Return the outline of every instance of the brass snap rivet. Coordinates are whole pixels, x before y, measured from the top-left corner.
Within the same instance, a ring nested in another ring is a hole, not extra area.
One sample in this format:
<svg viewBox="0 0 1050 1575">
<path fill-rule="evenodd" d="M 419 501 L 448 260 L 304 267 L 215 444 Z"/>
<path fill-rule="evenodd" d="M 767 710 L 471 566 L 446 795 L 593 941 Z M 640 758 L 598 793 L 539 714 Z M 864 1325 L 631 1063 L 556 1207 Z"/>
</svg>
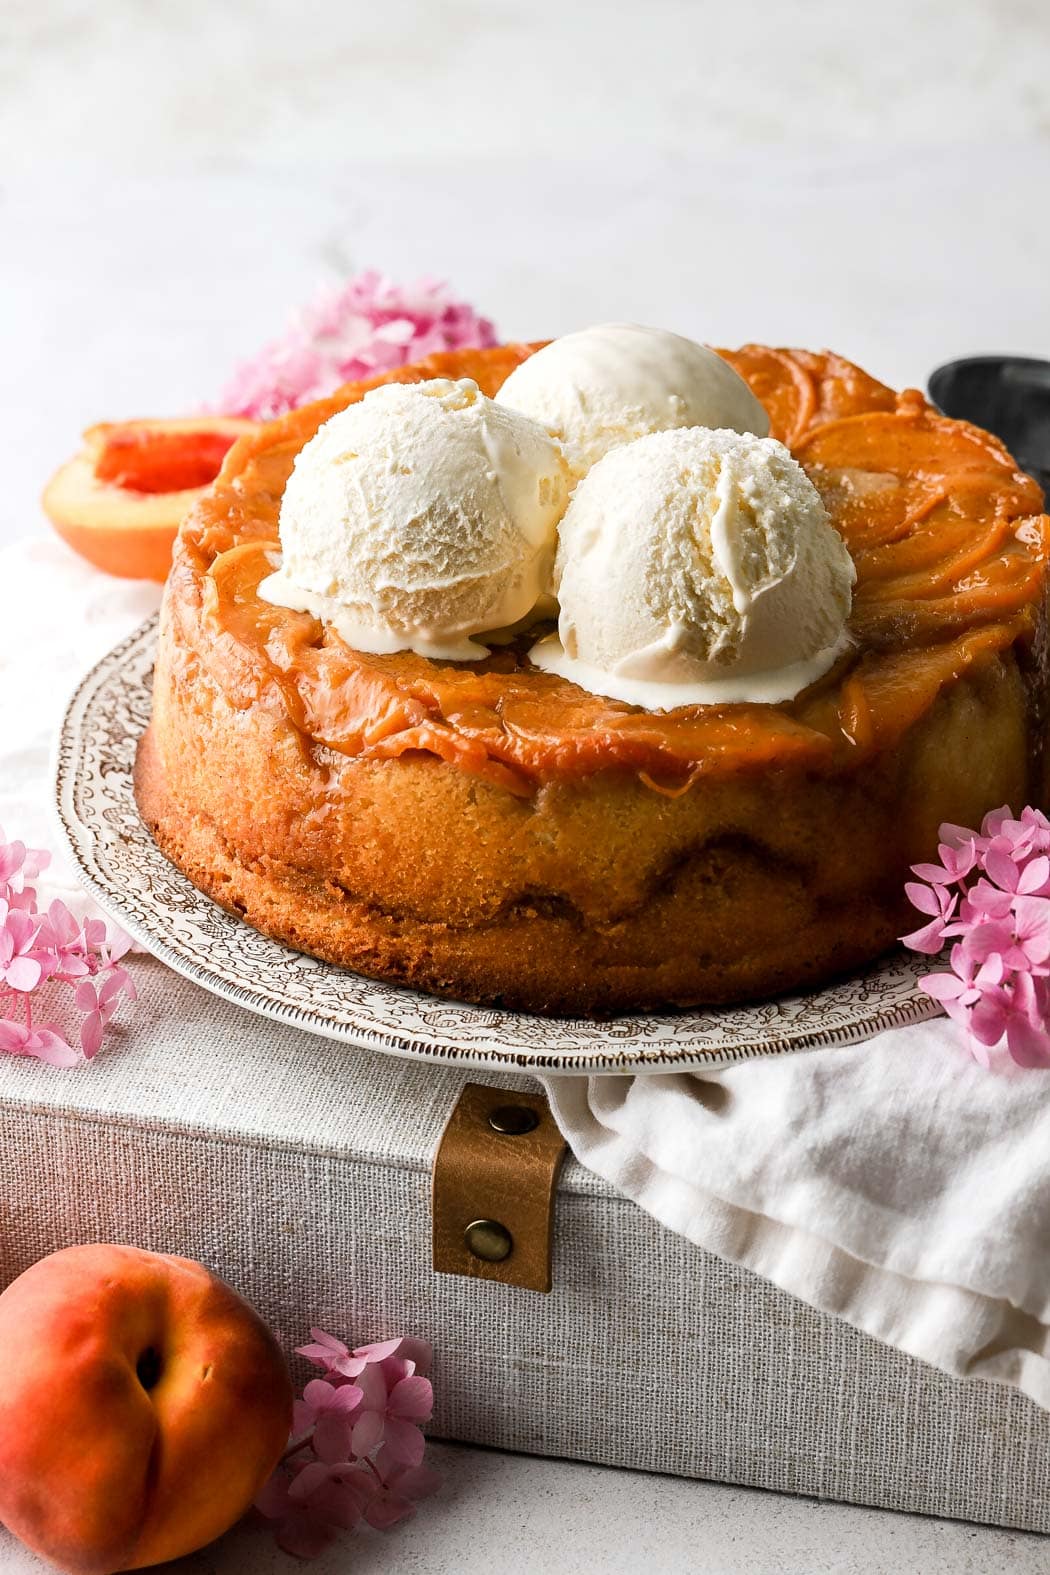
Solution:
<svg viewBox="0 0 1050 1575">
<path fill-rule="evenodd" d="M 469 1223 L 464 1232 L 464 1240 L 468 1250 L 477 1258 L 487 1262 L 497 1263 L 507 1259 L 513 1248 L 513 1240 L 508 1230 L 501 1223 L 488 1219 L 480 1219 Z"/>
<path fill-rule="evenodd" d="M 490 1112 L 488 1118 L 490 1127 L 500 1134 L 509 1135 L 522 1135 L 534 1130 L 539 1124 L 539 1115 L 531 1107 L 515 1105 L 499 1106 Z"/>
</svg>

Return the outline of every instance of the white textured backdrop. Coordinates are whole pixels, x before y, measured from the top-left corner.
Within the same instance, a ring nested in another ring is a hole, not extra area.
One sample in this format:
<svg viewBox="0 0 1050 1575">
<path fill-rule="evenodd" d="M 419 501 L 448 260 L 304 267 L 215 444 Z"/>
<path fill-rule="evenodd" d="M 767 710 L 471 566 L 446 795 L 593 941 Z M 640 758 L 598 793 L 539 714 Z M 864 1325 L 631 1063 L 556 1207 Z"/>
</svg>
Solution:
<svg viewBox="0 0 1050 1575">
<path fill-rule="evenodd" d="M 421 157 L 437 167 L 480 156 L 595 154 L 612 162 L 639 149 L 671 155 L 782 145 L 823 149 L 873 141 L 912 148 L 929 143 L 1050 135 L 1045 83 L 1050 14 L 1041 0 L 594 0 L 144 0 L 5 0 L 2 14 L 10 51 L 0 88 L 0 137 L 19 143 L 18 164 L 34 172 L 40 159 L 88 150 L 119 168 L 163 169 L 173 157 L 274 160 L 299 171 L 305 159 L 381 155 Z"/>
<path fill-rule="evenodd" d="M 370 263 L 407 278 L 425 270 L 445 275 L 492 314 L 507 336 L 542 336 L 610 317 L 636 317 L 727 344 L 751 337 L 838 348 L 893 382 L 921 381 L 939 359 L 992 348 L 1050 354 L 1050 7 L 1045 0 L 735 0 L 575 0 L 309 0 L 305 3 L 185 0 L 4 0 L 0 13 L 0 399 L 12 461 L 0 503 L 0 534 L 14 536 L 35 523 L 38 486 L 92 419 L 179 412 L 214 393 L 239 355 L 253 351 L 315 284 Z"/>
</svg>

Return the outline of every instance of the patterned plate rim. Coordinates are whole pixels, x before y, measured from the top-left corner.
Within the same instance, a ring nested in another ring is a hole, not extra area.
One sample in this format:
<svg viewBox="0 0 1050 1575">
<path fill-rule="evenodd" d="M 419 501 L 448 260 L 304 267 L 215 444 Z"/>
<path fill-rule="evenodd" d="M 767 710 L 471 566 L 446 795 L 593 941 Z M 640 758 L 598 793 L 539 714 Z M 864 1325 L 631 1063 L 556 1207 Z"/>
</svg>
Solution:
<svg viewBox="0 0 1050 1575">
<path fill-rule="evenodd" d="M 884 1030 L 919 1023 L 937 1015 L 937 1005 L 905 980 L 913 961 L 903 953 L 892 953 L 866 969 L 814 992 L 781 998 L 784 1004 L 801 1001 L 841 1010 L 851 988 L 897 971 L 901 980 L 901 998 L 833 1029 L 801 1031 L 768 1038 L 740 1036 L 716 1047 L 644 1036 L 645 1025 L 669 1022 L 669 1017 L 620 1017 L 603 1024 L 544 1019 L 437 1000 L 399 986 L 372 981 L 347 971 L 347 976 L 375 1000 L 418 1002 L 457 1016 L 465 1023 L 489 1020 L 492 1034 L 469 1046 L 431 1030 L 418 1037 L 406 1037 L 351 1012 L 343 1020 L 326 1010 L 284 998 L 276 988 L 227 977 L 192 956 L 171 929 L 170 914 L 159 900 L 144 899 L 148 919 L 139 917 L 95 853 L 118 840 L 125 851 L 138 845 L 119 838 L 102 817 L 80 809 L 76 789 L 92 766 L 87 756 L 90 726 L 116 682 L 130 695 L 128 667 L 153 644 L 159 615 L 154 615 L 100 659 L 79 682 L 66 708 L 56 742 L 53 766 L 54 809 L 61 838 L 87 890 L 104 910 L 155 957 L 181 975 L 219 997 L 262 1016 L 354 1046 L 377 1050 L 403 1058 L 489 1071 L 503 1069 L 519 1073 L 594 1073 L 627 1075 L 692 1067 L 712 1070 L 744 1061 L 811 1049 L 856 1044 Z M 165 861 L 165 874 L 185 897 L 185 911 L 244 930 L 272 961 L 296 959 L 319 970 L 318 976 L 344 972 L 291 951 L 219 908 Z M 548 1037 L 576 1032 L 608 1036 L 603 1048 L 543 1052 L 514 1048 L 498 1041 L 501 1021 L 529 1025 Z M 703 1021 L 715 1028 L 728 1015 L 754 1019 L 753 1034 L 759 1029 L 758 1012 L 779 1003 L 765 1002 L 756 1005 L 673 1014 L 675 1022 Z M 112 762 L 111 776 L 124 780 L 124 796 L 131 798 L 130 762 Z M 161 857 L 140 821 L 143 856 Z M 131 753 L 138 736 L 130 733 L 122 742 Z M 140 690 L 148 706 L 148 689 Z"/>
</svg>

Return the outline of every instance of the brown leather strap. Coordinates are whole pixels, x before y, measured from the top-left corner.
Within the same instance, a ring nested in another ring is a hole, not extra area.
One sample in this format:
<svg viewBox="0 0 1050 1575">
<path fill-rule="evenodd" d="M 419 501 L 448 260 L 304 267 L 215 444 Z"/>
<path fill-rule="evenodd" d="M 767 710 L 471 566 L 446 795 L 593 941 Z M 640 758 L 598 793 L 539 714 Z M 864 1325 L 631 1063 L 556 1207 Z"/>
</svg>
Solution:
<svg viewBox="0 0 1050 1575">
<path fill-rule="evenodd" d="M 551 1290 L 551 1243 L 555 1185 L 565 1146 L 542 1094 L 509 1091 L 467 1083 L 450 1116 L 435 1157 L 433 1169 L 433 1265 L 436 1272 L 464 1275 L 540 1291 Z"/>
</svg>

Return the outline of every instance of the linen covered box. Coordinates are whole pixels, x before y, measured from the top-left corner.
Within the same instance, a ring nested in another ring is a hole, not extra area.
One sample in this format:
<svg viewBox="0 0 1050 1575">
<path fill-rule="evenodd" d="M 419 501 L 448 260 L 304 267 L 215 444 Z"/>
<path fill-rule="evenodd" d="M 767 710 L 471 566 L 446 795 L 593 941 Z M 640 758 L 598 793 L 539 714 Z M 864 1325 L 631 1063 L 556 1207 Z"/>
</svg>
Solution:
<svg viewBox="0 0 1050 1575">
<path fill-rule="evenodd" d="M 526 1080 L 400 1062 L 261 1020 L 142 958 L 133 964 L 143 991 L 135 1021 L 94 1064 L 73 1074 L 6 1057 L 0 1064 L 0 1278 L 5 1284 L 40 1256 L 76 1241 L 112 1240 L 199 1258 L 250 1298 L 290 1350 L 314 1322 L 357 1342 L 399 1332 L 423 1335 L 436 1345 L 434 1434 L 475 1443 L 1050 1532 L 1050 1419 L 1024 1396 L 990 1382 L 953 1380 L 678 1238 L 569 1158 L 559 1177 L 553 1227 L 553 1286 L 549 1294 L 432 1270 L 431 1167 L 446 1123 L 467 1080 L 522 1091 Z"/>
</svg>

